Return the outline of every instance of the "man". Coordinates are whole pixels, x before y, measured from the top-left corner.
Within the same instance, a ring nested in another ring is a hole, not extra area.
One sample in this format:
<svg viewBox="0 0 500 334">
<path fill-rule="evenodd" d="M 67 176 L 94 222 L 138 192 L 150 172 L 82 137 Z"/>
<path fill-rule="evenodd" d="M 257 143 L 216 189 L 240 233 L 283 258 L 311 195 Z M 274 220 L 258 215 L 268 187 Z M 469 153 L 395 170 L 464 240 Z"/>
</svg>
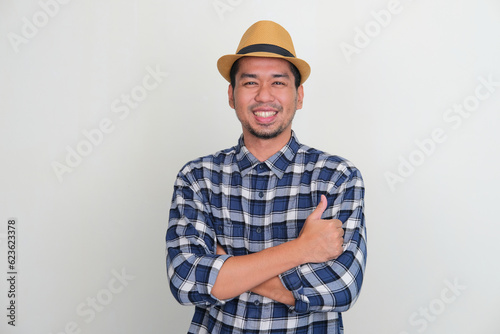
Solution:
<svg viewBox="0 0 500 334">
<path fill-rule="evenodd" d="M 295 111 L 302 108 L 304 94 L 302 84 L 310 74 L 309 64 L 296 57 L 291 37 L 283 27 L 271 21 L 260 21 L 251 26 L 243 35 L 236 54 L 221 57 L 218 62 L 219 73 L 230 82 L 228 93 L 229 102 L 242 125 L 243 134 L 236 146 L 190 162 L 183 167 L 175 183 L 167 236 L 167 266 L 172 294 L 182 304 L 196 306 L 189 333 L 343 333 L 341 313 L 355 302 L 361 289 L 366 259 L 366 234 L 364 220 L 364 186 L 360 172 L 349 161 L 300 144 L 291 128 Z"/>
</svg>

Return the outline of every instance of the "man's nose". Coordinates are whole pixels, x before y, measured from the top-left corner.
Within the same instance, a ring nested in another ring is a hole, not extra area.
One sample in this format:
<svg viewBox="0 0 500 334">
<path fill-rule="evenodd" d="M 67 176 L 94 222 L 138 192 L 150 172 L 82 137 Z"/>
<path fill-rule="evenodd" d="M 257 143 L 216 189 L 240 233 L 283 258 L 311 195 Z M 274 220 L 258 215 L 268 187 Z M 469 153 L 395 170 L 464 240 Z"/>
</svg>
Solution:
<svg viewBox="0 0 500 334">
<path fill-rule="evenodd" d="M 265 84 L 260 86 L 259 89 L 255 98 L 256 101 L 261 102 L 269 102 L 274 100 L 274 96 L 270 85 Z"/>
</svg>

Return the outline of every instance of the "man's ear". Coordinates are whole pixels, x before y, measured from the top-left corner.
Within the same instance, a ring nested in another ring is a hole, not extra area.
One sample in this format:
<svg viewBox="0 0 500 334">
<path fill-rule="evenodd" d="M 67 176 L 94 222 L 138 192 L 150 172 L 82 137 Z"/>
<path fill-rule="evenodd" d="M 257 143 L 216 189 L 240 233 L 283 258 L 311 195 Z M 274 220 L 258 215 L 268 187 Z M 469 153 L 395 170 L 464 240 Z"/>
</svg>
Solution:
<svg viewBox="0 0 500 334">
<path fill-rule="evenodd" d="M 229 104 L 232 109 L 235 109 L 234 104 L 234 90 L 231 84 L 229 84 L 228 91 L 228 96 Z"/>
<path fill-rule="evenodd" d="M 301 109 L 303 105 L 303 101 L 304 95 L 303 85 L 300 85 L 297 90 L 297 110 Z"/>
</svg>

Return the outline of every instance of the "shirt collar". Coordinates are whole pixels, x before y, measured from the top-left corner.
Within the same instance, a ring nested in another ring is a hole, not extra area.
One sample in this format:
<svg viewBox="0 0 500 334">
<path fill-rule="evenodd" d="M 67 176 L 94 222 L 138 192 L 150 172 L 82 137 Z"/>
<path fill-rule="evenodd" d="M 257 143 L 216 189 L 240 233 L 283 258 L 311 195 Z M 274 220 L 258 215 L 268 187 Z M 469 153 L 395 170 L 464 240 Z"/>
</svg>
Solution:
<svg viewBox="0 0 500 334">
<path fill-rule="evenodd" d="M 280 179 L 282 178 L 288 167 L 293 162 L 301 144 L 293 131 L 291 137 L 288 143 L 280 150 L 264 162 L 261 162 L 248 150 L 244 144 L 243 135 L 239 138 L 235 158 L 241 174 L 243 177 L 256 166 L 262 163 L 265 163 L 272 172 Z"/>
</svg>

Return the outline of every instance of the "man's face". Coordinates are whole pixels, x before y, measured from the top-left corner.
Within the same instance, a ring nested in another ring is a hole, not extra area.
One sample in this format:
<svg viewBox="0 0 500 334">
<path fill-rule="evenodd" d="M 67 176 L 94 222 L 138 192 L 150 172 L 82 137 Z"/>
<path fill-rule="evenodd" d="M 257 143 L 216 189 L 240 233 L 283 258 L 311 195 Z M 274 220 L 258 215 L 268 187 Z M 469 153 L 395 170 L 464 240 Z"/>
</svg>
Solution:
<svg viewBox="0 0 500 334">
<path fill-rule="evenodd" d="M 239 68 L 236 74 L 234 90 L 230 85 L 228 92 L 230 106 L 235 109 L 236 114 L 242 125 L 244 138 L 273 139 L 279 137 L 290 136 L 292 121 L 296 110 L 301 109 L 303 100 L 303 87 L 295 88 L 295 79 L 290 69 L 290 65 L 286 60 L 277 58 L 244 57 L 239 60 Z"/>
</svg>

